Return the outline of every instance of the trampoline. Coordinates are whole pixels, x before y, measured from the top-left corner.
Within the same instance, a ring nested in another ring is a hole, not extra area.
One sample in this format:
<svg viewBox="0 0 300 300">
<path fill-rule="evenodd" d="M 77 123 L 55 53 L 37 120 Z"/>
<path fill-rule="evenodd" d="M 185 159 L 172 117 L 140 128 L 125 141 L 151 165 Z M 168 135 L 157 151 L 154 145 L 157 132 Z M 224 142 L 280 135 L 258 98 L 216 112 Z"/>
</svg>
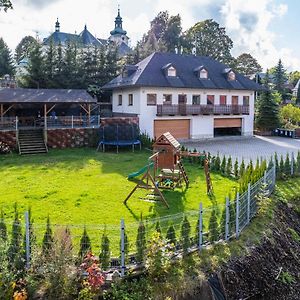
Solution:
<svg viewBox="0 0 300 300">
<path fill-rule="evenodd" d="M 139 138 L 139 128 L 137 124 L 115 124 L 113 125 L 105 125 L 100 127 L 100 138 L 97 149 L 98 152 L 101 147 L 103 152 L 105 152 L 105 146 L 115 146 L 118 154 L 119 147 L 131 146 L 133 153 L 135 149 L 135 145 L 139 145 L 141 151 L 141 142 Z"/>
</svg>

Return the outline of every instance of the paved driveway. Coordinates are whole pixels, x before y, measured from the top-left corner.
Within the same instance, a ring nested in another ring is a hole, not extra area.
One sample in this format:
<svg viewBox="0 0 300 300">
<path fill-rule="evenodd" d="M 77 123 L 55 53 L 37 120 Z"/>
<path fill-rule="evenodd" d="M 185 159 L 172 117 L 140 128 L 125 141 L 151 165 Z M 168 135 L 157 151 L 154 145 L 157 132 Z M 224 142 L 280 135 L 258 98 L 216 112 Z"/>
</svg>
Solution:
<svg viewBox="0 0 300 300">
<path fill-rule="evenodd" d="M 267 137 L 255 136 L 253 137 L 223 137 L 225 138 L 218 137 L 218 138 L 200 141 L 187 141 L 180 143 L 192 150 L 195 148 L 199 151 L 207 151 L 215 155 L 219 152 L 221 156 L 225 155 L 227 156 L 231 155 L 233 159 L 238 158 L 239 162 L 243 157 L 246 163 L 251 159 L 254 161 L 258 158 L 269 159 L 276 151 L 279 156 L 294 152 L 295 158 L 299 149 L 300 151 L 300 139 L 293 139 L 281 137 Z"/>
</svg>

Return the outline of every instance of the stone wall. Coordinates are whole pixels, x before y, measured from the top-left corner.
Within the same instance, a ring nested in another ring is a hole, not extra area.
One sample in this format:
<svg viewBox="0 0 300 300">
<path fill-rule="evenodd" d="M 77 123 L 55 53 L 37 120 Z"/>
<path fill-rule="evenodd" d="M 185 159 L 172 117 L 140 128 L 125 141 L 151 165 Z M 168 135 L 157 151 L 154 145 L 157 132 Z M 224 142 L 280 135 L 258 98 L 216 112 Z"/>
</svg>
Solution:
<svg viewBox="0 0 300 300">
<path fill-rule="evenodd" d="M 112 117 L 110 118 L 101 118 L 101 126 L 108 125 L 112 125 L 116 124 L 120 125 L 125 124 L 139 124 L 139 118 L 137 117 Z"/>
<path fill-rule="evenodd" d="M 96 147 L 98 143 L 99 137 L 99 129 L 91 128 L 75 128 L 71 129 L 48 129 L 47 134 L 47 144 L 49 148 L 56 148 L 60 149 L 67 148 L 92 147 Z"/>
<path fill-rule="evenodd" d="M 0 141 L 4 142 L 4 143 L 8 144 L 11 149 L 15 149 L 17 148 L 16 139 L 16 131 L 10 130 L 12 131 L 0 131 Z"/>
</svg>

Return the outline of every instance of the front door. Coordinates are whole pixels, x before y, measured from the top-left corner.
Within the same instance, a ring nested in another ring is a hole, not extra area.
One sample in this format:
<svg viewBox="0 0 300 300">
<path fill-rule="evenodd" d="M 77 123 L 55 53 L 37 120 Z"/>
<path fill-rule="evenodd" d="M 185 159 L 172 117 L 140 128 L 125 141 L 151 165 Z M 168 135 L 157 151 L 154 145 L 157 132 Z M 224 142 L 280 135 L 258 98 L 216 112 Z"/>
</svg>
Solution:
<svg viewBox="0 0 300 300">
<path fill-rule="evenodd" d="M 184 115 L 186 115 L 186 111 L 187 95 L 185 94 L 182 94 L 178 95 L 178 100 L 179 110 L 179 114 Z"/>
</svg>

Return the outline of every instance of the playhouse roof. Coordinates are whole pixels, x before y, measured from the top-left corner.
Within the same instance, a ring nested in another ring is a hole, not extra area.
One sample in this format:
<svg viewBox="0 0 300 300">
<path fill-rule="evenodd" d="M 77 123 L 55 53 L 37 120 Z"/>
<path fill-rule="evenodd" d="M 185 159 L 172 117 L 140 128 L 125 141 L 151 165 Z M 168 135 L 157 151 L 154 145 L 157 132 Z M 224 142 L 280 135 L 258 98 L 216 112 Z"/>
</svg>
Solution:
<svg viewBox="0 0 300 300">
<path fill-rule="evenodd" d="M 163 143 L 163 144 L 167 143 L 171 145 L 176 149 L 178 149 L 180 146 L 179 142 L 172 136 L 170 132 L 166 132 L 159 137 L 154 144 L 154 146 Z"/>
</svg>

